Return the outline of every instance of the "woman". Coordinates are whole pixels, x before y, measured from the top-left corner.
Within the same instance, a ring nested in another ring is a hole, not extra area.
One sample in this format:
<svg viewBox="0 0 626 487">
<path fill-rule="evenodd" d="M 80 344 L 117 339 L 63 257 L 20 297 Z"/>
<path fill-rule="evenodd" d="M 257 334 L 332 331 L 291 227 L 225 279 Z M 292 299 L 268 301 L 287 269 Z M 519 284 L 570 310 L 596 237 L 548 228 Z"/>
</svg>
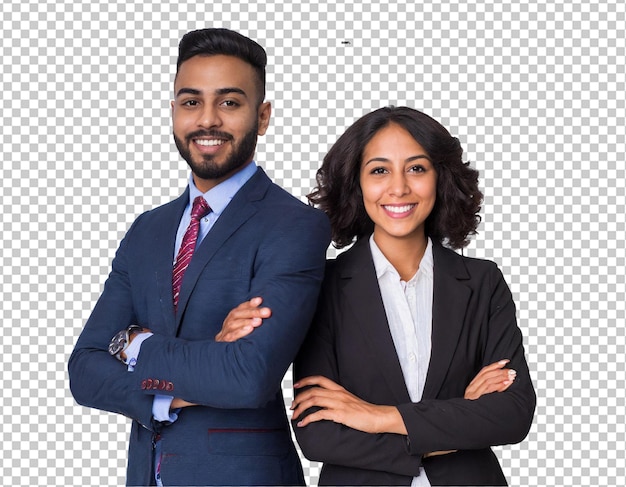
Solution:
<svg viewBox="0 0 626 487">
<path fill-rule="evenodd" d="M 329 261 L 316 315 L 294 366 L 296 396 L 292 406 L 294 431 L 305 457 L 323 464 L 319 485 L 507 485 L 491 446 L 523 441 L 530 427 L 535 407 L 535 396 L 524 355 L 521 333 L 517 326 L 512 296 L 498 268 L 491 262 L 464 257 L 451 250 L 464 247 L 477 228 L 482 195 L 478 188 L 478 173 L 463 162 L 459 141 L 434 119 L 414 109 L 388 107 L 369 113 L 352 125 L 331 148 L 317 174 L 318 187 L 308 198 L 328 214 L 337 248 L 355 244 L 335 260 Z M 233 341 L 250 333 L 272 312 L 256 298 L 231 311 L 217 340 Z"/>
<path fill-rule="evenodd" d="M 535 395 L 529 375 L 511 294 L 499 270 L 494 263 L 464 257 L 445 247 L 462 248 L 476 231 L 482 195 L 477 186 L 478 173 L 462 161 L 461 144 L 440 124 L 423 113 L 404 107 L 387 107 L 368 114 L 349 127 L 327 154 L 317 176 L 318 188 L 308 197 L 330 217 L 335 245 L 340 248 L 355 242 L 354 246 L 329 263 L 316 316 L 295 365 L 296 397 L 292 406 L 295 435 L 307 459 L 324 462 L 319 485 L 507 485 L 491 446 L 521 442 L 530 430 L 535 406 Z"/>
</svg>

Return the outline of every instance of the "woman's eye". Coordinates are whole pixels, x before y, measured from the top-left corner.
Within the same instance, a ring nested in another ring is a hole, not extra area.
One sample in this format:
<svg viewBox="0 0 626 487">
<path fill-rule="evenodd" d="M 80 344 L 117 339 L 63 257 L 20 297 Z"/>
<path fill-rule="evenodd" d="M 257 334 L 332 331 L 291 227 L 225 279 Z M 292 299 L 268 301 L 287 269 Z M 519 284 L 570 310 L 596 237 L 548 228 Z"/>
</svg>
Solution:
<svg viewBox="0 0 626 487">
<path fill-rule="evenodd" d="M 386 173 L 386 169 L 382 167 L 377 167 L 379 168 L 374 168 L 371 172 L 371 174 L 384 174 Z"/>
<path fill-rule="evenodd" d="M 425 167 L 421 165 L 415 165 L 410 168 L 410 171 L 413 172 L 417 173 L 421 173 L 426 171 Z"/>
</svg>

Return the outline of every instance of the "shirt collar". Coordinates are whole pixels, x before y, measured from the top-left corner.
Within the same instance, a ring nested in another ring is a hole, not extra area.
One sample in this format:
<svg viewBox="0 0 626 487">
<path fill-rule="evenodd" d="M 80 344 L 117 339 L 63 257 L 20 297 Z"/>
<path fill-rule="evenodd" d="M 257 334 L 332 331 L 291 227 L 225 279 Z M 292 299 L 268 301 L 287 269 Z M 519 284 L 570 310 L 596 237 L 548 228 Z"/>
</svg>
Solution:
<svg viewBox="0 0 626 487">
<path fill-rule="evenodd" d="M 255 161 L 251 161 L 250 163 L 227 179 L 203 194 L 196 186 L 193 180 L 193 173 L 190 173 L 188 185 L 189 185 L 189 205 L 192 206 L 194 199 L 198 196 L 203 196 L 206 201 L 215 215 L 218 217 L 242 186 L 255 174 L 257 167 Z"/>
<path fill-rule="evenodd" d="M 397 271 L 384 255 L 375 242 L 372 234 L 369 239 L 370 247 L 376 272 L 377 278 L 378 279 L 388 273 L 400 279 L 399 273 Z M 434 262 L 431 239 L 427 236 L 427 246 L 423 256 L 416 276 L 422 273 L 429 277 L 433 277 Z"/>
</svg>

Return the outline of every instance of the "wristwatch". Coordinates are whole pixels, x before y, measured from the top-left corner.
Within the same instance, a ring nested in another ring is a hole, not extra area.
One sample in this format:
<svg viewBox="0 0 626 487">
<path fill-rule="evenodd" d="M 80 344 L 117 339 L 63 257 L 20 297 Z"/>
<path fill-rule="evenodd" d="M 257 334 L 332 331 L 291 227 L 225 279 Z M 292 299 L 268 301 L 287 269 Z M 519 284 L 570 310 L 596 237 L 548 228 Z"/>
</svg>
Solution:
<svg viewBox="0 0 626 487">
<path fill-rule="evenodd" d="M 144 332 L 144 328 L 138 325 L 134 324 L 127 328 L 115 334 L 111 340 L 108 349 L 109 353 L 113 356 L 119 360 L 123 362 L 121 355 L 121 353 L 127 349 L 130 344 L 133 334 Z"/>
</svg>

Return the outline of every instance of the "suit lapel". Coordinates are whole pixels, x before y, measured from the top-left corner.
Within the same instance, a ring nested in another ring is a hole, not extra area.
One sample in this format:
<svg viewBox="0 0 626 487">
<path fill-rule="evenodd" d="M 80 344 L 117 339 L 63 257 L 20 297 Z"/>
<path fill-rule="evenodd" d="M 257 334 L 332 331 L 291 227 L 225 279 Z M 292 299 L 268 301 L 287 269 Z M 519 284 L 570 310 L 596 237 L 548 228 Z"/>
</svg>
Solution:
<svg viewBox="0 0 626 487">
<path fill-rule="evenodd" d="M 177 230 L 185 208 L 189 201 L 189 191 L 187 188 L 182 195 L 164 208 L 165 213 L 162 220 L 161 228 L 168 229 L 168 231 L 159 233 L 154 244 L 156 251 L 156 255 L 154 261 L 156 266 L 155 273 L 159 295 L 159 300 L 163 317 L 168 330 L 174 333 L 175 325 L 175 317 L 172 294 L 172 278 L 174 253 Z"/>
<path fill-rule="evenodd" d="M 363 236 L 343 257 L 348 259 L 342 271 L 342 298 L 346 300 L 355 316 L 354 322 L 364 336 L 372 354 L 377 360 L 377 367 L 385 378 L 393 393 L 398 404 L 410 402 L 408 393 L 389 327 L 380 292 L 369 245 L 369 238 Z"/>
<path fill-rule="evenodd" d="M 200 276 L 207 265 L 229 237 L 234 233 L 249 219 L 258 211 L 255 202 L 262 199 L 270 186 L 271 182 L 263 170 L 259 167 L 254 176 L 239 190 L 196 250 L 183 278 L 176 316 L 176 329 L 178 333 L 185 308 Z"/>
<path fill-rule="evenodd" d="M 471 289 L 462 282 L 470 277 L 461 257 L 456 253 L 437 244 L 433 246 L 434 268 L 433 323 L 432 328 L 432 352 L 422 398 L 427 399 L 436 398 L 446 376 L 457 345 L 471 293 Z"/>
</svg>

